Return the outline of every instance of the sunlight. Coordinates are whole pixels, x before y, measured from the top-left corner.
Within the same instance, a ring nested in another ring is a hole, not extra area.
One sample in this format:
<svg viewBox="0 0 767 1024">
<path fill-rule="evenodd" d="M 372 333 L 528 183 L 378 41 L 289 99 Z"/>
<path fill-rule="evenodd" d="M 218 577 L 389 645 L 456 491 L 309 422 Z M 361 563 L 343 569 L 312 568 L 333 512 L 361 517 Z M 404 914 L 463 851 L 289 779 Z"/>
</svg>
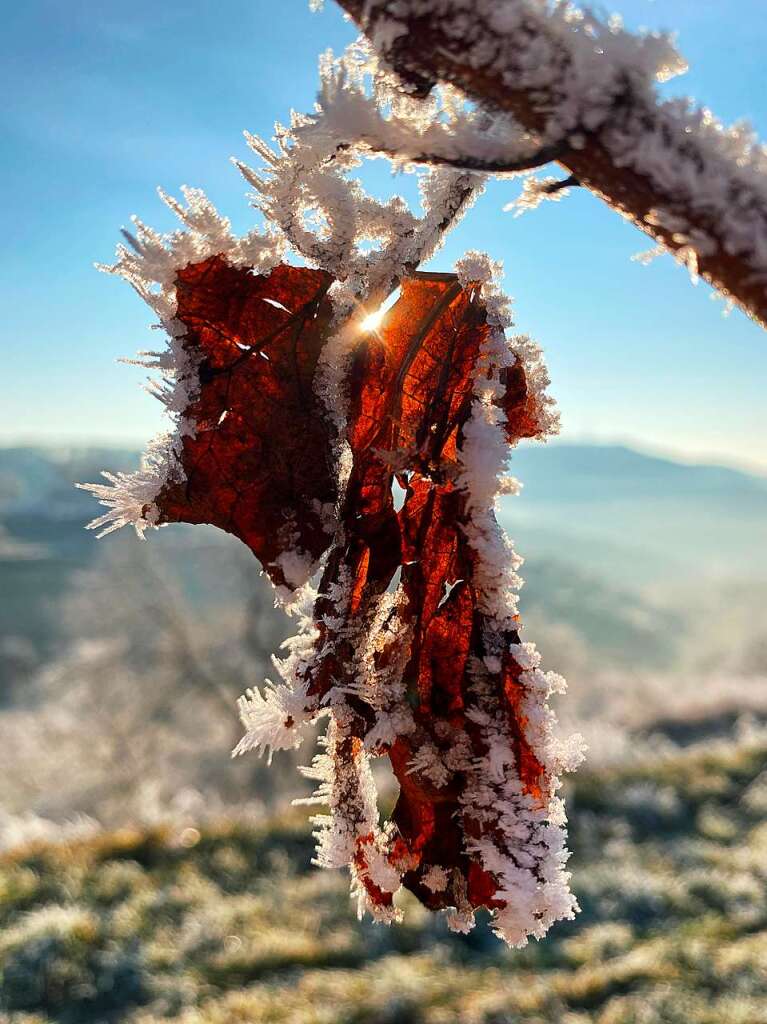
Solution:
<svg viewBox="0 0 767 1024">
<path fill-rule="evenodd" d="M 365 332 L 372 332 L 378 329 L 383 319 L 385 311 L 383 307 L 382 307 L 366 316 L 361 322 L 360 327 Z"/>
<path fill-rule="evenodd" d="M 382 324 L 385 316 L 388 312 L 397 302 L 401 296 L 401 287 L 397 286 L 388 296 L 375 311 L 369 314 L 360 321 L 360 329 L 364 332 L 369 333 L 377 331 Z"/>
</svg>

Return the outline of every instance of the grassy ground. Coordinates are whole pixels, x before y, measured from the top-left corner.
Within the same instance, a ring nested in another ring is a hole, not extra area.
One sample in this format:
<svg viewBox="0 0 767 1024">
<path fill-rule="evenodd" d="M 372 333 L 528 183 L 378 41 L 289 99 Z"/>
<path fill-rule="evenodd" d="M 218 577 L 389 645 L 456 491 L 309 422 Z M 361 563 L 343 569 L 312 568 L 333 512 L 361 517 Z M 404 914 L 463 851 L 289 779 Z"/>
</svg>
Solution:
<svg viewBox="0 0 767 1024">
<path fill-rule="evenodd" d="M 548 939 L 521 951 L 506 952 L 483 924 L 467 937 L 449 936 L 442 922 L 407 900 L 405 924 L 391 929 L 355 920 L 344 877 L 310 868 L 311 840 L 305 819 L 296 813 L 258 829 L 227 822 L 216 828 L 115 832 L 72 845 L 23 849 L 0 861 L 0 1019 L 6 1024 L 176 1021 L 180 1024 L 417 1024 L 556 1024 L 766 1024 L 767 1001 L 767 749 L 754 743 L 703 754 L 688 753 L 633 767 L 581 775 L 569 795 L 574 882 L 583 910 L 576 922 L 556 928 Z"/>
</svg>

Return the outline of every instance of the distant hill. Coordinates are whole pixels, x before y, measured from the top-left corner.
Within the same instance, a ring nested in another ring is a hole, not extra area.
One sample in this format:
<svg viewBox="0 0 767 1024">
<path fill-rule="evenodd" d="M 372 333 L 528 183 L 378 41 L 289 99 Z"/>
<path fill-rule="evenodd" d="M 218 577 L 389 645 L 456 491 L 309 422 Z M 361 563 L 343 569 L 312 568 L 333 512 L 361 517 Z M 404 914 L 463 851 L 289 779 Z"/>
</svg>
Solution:
<svg viewBox="0 0 767 1024">
<path fill-rule="evenodd" d="M 703 573 L 731 568 L 767 576 L 767 478 L 720 466 L 684 464 L 619 446 L 556 443 L 547 445 L 525 444 L 515 451 L 511 469 L 524 485 L 522 496 L 502 501 L 502 519 L 510 531 L 545 547 L 567 548 L 566 537 L 574 542 L 572 561 L 584 561 L 583 554 L 593 545 L 604 549 L 597 561 L 601 567 L 622 556 L 684 564 Z M 21 537 L 33 529 L 23 519 L 84 523 L 99 511 L 94 499 L 73 487 L 74 481 L 97 479 L 101 468 L 126 470 L 137 466 L 139 453 L 132 449 L 63 447 L 59 448 L 0 448 L 0 521 Z"/>
<path fill-rule="evenodd" d="M 671 661 L 687 628 L 685 614 L 667 610 L 685 604 L 678 595 L 748 585 L 750 594 L 767 593 L 767 479 L 723 467 L 686 465 L 616 446 L 557 444 L 543 446 L 529 444 L 515 452 L 511 471 L 525 483 L 521 497 L 503 500 L 500 517 L 525 559 L 522 612 L 538 631 L 549 623 L 565 622 L 586 645 L 610 659 L 628 663 L 641 656 L 644 665 L 663 665 Z M 75 571 L 87 567 L 107 545 L 136 543 L 130 535 L 99 543 L 83 526 L 100 511 L 91 496 L 74 488 L 74 481 L 97 480 L 100 469 L 129 470 L 138 464 L 138 452 L 126 448 L 0 448 L 0 585 L 14 600 L 0 602 L 0 657 L 3 637 L 22 638 L 44 659 L 57 648 L 59 619 L 58 605 Z M 149 537 L 155 556 L 172 566 L 195 603 L 238 601 L 237 580 L 222 580 L 213 567 L 222 545 L 238 546 L 236 541 L 213 529 L 175 527 Z"/>
<path fill-rule="evenodd" d="M 737 496 L 767 500 L 767 476 L 757 476 L 737 469 L 715 465 L 690 464 L 640 452 L 624 446 L 556 442 L 543 445 L 531 444 L 522 445 L 514 452 L 513 463 L 526 483 L 527 489 L 535 500 L 576 501 L 591 501 L 600 497 L 641 499 L 677 497 L 686 499 L 697 495 L 704 499 Z"/>
<path fill-rule="evenodd" d="M 96 480 L 103 469 L 128 470 L 137 467 L 140 452 L 133 449 L 65 446 L 57 447 L 25 447 L 0 447 L 0 517 L 17 519 L 25 515 L 44 517 L 51 520 L 90 517 L 94 507 L 92 499 L 74 486 L 75 481 Z"/>
<path fill-rule="evenodd" d="M 60 639 L 58 604 L 68 585 L 73 572 L 89 564 L 96 552 L 93 536 L 82 528 L 94 514 L 94 504 L 85 493 L 74 488 L 73 481 L 96 479 L 101 467 L 130 468 L 139 460 L 136 452 L 90 449 L 18 447 L 0 449 L 0 591 L 10 599 L 0 601 L 0 680 L 8 686 L 3 657 L 4 650 L 9 646 L 13 653 L 10 672 L 18 673 L 17 650 L 23 649 L 31 665 L 55 654 Z"/>
<path fill-rule="evenodd" d="M 698 580 L 744 578 L 767 581 L 767 478 L 720 466 L 690 465 L 643 454 L 624 447 L 557 443 L 544 446 L 523 445 L 514 454 L 511 471 L 525 484 L 521 497 L 503 500 L 501 518 L 523 555 L 569 561 L 624 588 L 641 588 L 650 583 L 678 582 L 680 577 Z"/>
</svg>

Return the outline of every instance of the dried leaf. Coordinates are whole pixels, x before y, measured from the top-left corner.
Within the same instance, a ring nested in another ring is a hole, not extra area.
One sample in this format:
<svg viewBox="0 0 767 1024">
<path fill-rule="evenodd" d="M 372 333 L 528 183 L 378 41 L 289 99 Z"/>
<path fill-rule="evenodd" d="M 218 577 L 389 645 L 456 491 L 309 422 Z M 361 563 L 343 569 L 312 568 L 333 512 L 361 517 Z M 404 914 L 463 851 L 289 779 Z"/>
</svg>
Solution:
<svg viewBox="0 0 767 1024">
<path fill-rule="evenodd" d="M 325 524 L 336 500 L 336 480 L 330 452 L 330 432 L 313 389 L 313 378 L 333 310 L 326 294 L 332 279 L 326 272 L 281 264 L 267 276 L 255 276 L 246 269 L 233 267 L 218 256 L 199 264 L 192 264 L 179 271 L 176 284 L 177 318 L 185 327 L 184 350 L 198 364 L 199 392 L 183 416 L 196 424 L 193 436 L 183 437 L 181 480 L 169 482 L 155 500 L 163 522 L 211 523 L 242 539 L 252 550 L 277 585 L 295 584 L 280 559 L 289 551 L 314 564 L 330 542 Z"/>
<path fill-rule="evenodd" d="M 479 906 L 496 912 L 496 930 L 512 943 L 545 931 L 552 920 L 572 914 L 556 794 L 558 761 L 550 738 L 549 677 L 540 672 L 533 646 L 521 644 L 513 597 L 513 555 L 494 517 L 493 496 L 507 445 L 541 433 L 547 417 L 542 368 L 513 356 L 498 328 L 489 323 L 481 283 L 464 284 L 453 274 L 416 274 L 402 282 L 400 296 L 375 332 L 363 334 L 346 367 L 346 433 L 339 439 L 314 385 L 319 360 L 333 327 L 328 273 L 283 265 L 260 277 L 214 257 L 179 271 L 176 283 L 177 320 L 184 326 L 183 352 L 196 368 L 196 383 L 181 421 L 195 426 L 183 439 L 178 476 L 171 475 L 154 500 L 162 521 L 211 522 L 246 542 L 278 586 L 298 587 L 320 559 L 323 569 L 312 616 L 280 667 L 285 683 L 244 699 L 240 707 L 249 732 L 239 749 L 295 747 L 304 724 L 330 712 L 326 749 L 307 773 L 321 781 L 318 796 L 331 812 L 316 819 L 319 864 L 349 864 L 360 905 L 386 921 L 397 918 L 393 897 L 402 883 L 430 908 L 450 910 L 452 926 L 466 930 Z M 369 757 L 388 756 L 400 789 L 391 822 L 380 826 Z M 484 444 L 495 445 L 489 479 L 477 491 L 471 474 L 486 472 Z M 344 439 L 351 461 L 339 462 L 339 441 Z"/>
</svg>

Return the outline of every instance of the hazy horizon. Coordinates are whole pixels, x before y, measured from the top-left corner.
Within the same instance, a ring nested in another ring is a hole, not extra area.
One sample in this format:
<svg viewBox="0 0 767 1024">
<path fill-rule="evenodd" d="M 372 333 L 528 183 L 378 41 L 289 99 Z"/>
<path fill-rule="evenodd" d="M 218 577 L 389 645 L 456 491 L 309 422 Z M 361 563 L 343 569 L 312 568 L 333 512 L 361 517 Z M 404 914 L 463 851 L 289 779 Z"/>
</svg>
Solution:
<svg viewBox="0 0 767 1024">
<path fill-rule="evenodd" d="M 548 446 L 610 448 L 625 449 L 649 458 L 659 459 L 681 465 L 705 467 L 720 467 L 767 479 L 767 451 L 763 460 L 754 460 L 723 457 L 714 452 L 697 455 L 670 447 L 653 446 L 635 438 L 619 436 L 564 435 L 552 438 L 542 443 Z M 143 452 L 151 438 L 131 435 L 56 435 L 40 433 L 35 435 L 6 436 L 0 435 L 0 450 L 23 448 L 49 450 L 58 448 L 67 450 L 76 449 L 134 450 L 138 453 Z M 541 442 L 522 440 L 521 447 L 541 447 Z"/>
</svg>

